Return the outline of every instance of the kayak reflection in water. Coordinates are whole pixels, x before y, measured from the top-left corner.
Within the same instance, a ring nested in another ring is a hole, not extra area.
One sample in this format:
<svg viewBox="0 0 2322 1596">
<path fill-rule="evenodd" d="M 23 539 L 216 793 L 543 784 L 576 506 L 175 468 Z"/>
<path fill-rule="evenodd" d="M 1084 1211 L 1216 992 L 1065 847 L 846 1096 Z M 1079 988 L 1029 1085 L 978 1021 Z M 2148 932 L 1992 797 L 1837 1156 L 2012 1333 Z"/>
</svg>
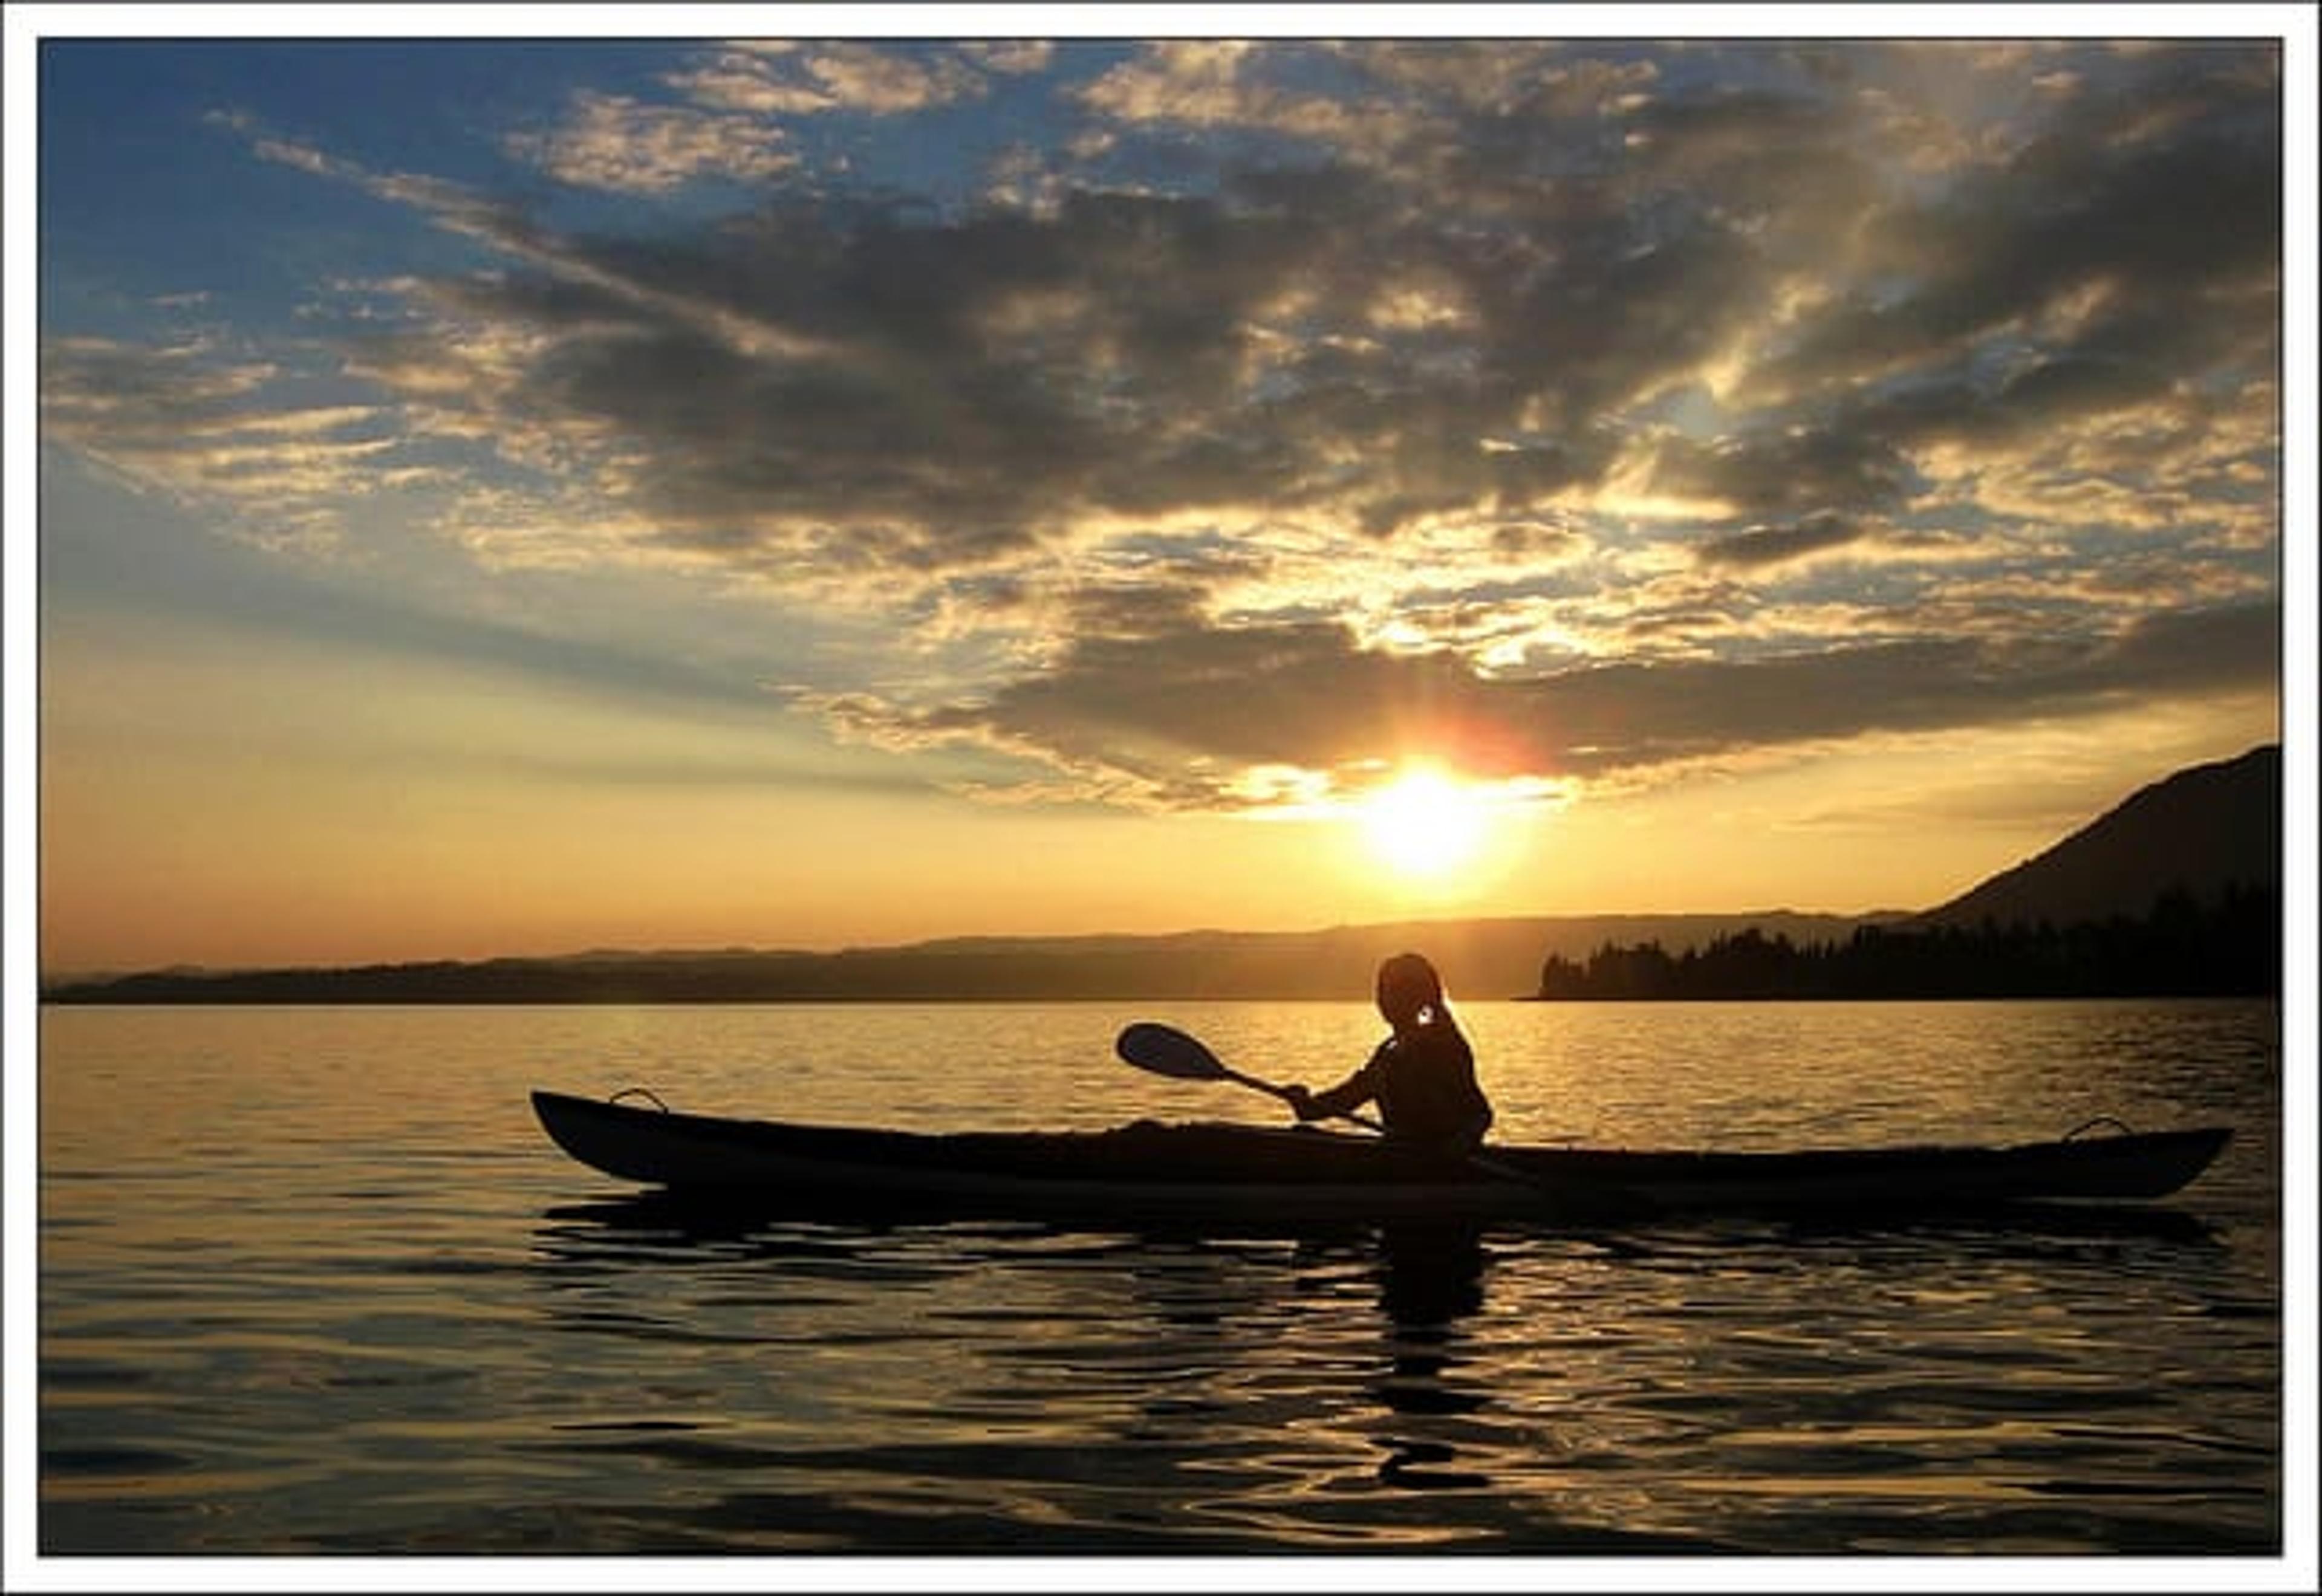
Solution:
<svg viewBox="0 0 2322 1596">
<path fill-rule="evenodd" d="M 1437 971 L 1422 955 L 1407 953 L 1386 959 L 1376 974 L 1376 1002 L 1393 1032 L 1352 1077 L 1320 1094 L 1296 1084 L 1285 1091 L 1301 1121 L 1339 1116 L 1376 1099 L 1389 1139 L 1432 1154 L 1462 1157 L 1476 1149 L 1493 1119 L 1493 1109 L 1476 1081 L 1471 1048 L 1450 1013 Z"/>
</svg>

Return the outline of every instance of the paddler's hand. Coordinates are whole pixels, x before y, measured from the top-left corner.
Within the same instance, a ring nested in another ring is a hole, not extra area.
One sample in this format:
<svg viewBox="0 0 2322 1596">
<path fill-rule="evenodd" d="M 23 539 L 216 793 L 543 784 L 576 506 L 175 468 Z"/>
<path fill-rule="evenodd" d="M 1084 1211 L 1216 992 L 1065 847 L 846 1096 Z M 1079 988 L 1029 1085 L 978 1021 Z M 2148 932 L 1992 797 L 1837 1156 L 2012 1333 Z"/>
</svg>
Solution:
<svg viewBox="0 0 2322 1596">
<path fill-rule="evenodd" d="M 1315 1105 L 1312 1092 L 1302 1084 L 1294 1084 L 1285 1089 L 1285 1098 L 1293 1108 L 1298 1119 L 1303 1123 L 1321 1117 L 1321 1112 Z"/>
</svg>

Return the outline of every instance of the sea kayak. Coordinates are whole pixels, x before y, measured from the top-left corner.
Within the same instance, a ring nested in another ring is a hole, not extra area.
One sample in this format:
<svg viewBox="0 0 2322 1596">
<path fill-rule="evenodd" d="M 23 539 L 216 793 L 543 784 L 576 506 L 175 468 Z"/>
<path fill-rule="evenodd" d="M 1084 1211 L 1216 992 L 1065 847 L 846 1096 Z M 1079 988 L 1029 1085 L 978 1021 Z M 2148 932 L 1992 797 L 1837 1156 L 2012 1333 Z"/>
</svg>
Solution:
<svg viewBox="0 0 2322 1596">
<path fill-rule="evenodd" d="M 624 1181 L 761 1208 L 1170 1220 L 1206 1216 L 1279 1219 L 1375 1219 L 1687 1214 L 1932 1212 L 2057 1200 L 2124 1201 L 2167 1197 L 2213 1162 L 2232 1134 L 2225 1127 L 2083 1135 L 2008 1146 L 1913 1145 L 1783 1152 L 1663 1151 L 1493 1145 L 1473 1161 L 1419 1159 L 1379 1139 L 1313 1129 L 1143 1121 L 1107 1131 L 925 1133 L 715 1117 L 535 1090 L 532 1103 L 549 1137 L 579 1162 Z"/>
</svg>

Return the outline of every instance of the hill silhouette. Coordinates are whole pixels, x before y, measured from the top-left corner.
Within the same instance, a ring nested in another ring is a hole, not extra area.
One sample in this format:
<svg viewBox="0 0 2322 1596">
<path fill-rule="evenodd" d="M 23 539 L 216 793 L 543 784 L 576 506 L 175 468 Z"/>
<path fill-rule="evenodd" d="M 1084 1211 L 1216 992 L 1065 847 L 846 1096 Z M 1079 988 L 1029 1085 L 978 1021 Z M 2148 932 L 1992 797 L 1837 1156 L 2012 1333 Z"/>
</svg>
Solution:
<svg viewBox="0 0 2322 1596">
<path fill-rule="evenodd" d="M 2283 776 L 2281 747 L 2270 743 L 2227 761 L 2188 768 L 2135 792 L 2112 810 L 2038 854 L 1921 917 L 1927 925 L 1972 926 L 1982 923 L 2066 925 L 2148 914 L 2162 897 L 2177 892 L 2212 907 L 2234 888 L 2280 890 L 2281 878 Z"/>
</svg>

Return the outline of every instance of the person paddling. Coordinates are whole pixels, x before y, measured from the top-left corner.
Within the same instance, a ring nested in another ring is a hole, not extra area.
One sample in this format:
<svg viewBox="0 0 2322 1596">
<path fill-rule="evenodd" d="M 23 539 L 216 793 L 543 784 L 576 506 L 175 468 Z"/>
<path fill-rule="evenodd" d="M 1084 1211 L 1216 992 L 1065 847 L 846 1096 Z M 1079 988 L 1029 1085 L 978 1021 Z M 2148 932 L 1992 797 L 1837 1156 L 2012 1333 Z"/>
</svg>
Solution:
<svg viewBox="0 0 2322 1596">
<path fill-rule="evenodd" d="M 1358 1071 L 1341 1083 L 1318 1094 L 1299 1084 L 1286 1088 L 1284 1095 L 1302 1121 L 1340 1115 L 1376 1099 L 1389 1140 L 1445 1156 L 1464 1157 L 1477 1148 L 1493 1120 L 1493 1109 L 1476 1081 L 1472 1050 L 1450 1013 L 1437 971 L 1423 956 L 1407 952 L 1385 960 L 1377 971 L 1376 1001 L 1393 1031 Z"/>
</svg>

